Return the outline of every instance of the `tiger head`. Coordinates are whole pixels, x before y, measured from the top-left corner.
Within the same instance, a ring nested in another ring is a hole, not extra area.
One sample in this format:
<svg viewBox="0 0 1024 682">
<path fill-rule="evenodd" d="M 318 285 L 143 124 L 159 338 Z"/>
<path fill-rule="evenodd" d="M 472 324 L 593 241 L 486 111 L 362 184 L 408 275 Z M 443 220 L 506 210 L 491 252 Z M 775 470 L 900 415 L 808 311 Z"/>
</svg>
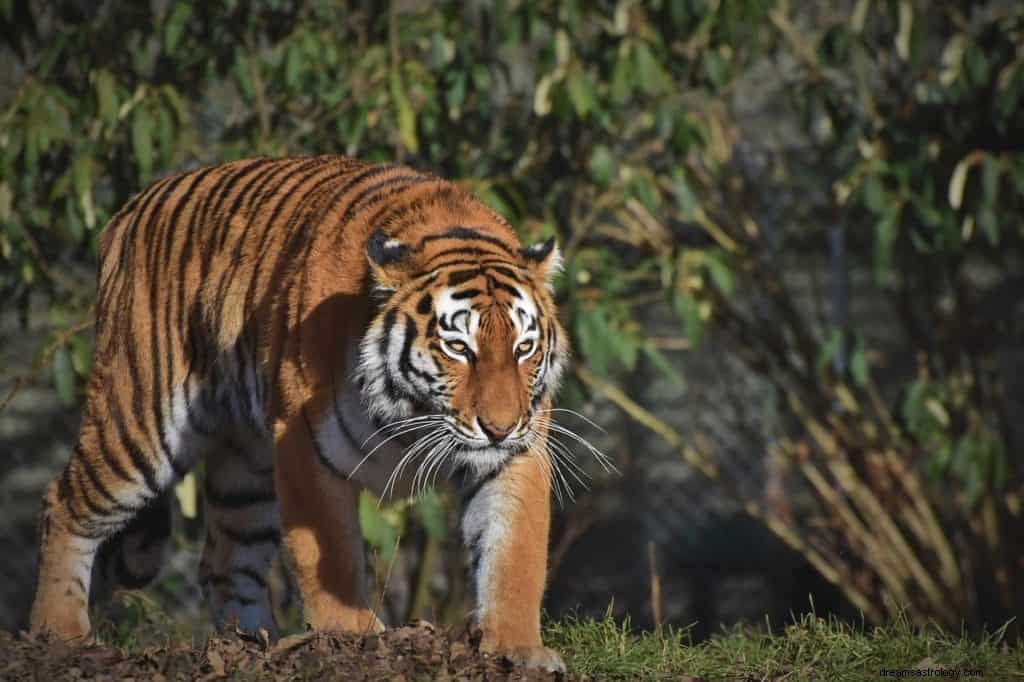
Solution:
<svg viewBox="0 0 1024 682">
<path fill-rule="evenodd" d="M 367 256 L 375 288 L 384 300 L 362 340 L 357 374 L 366 408 L 373 417 L 384 424 L 407 424 L 414 435 L 434 440 L 423 447 L 442 449 L 455 463 L 479 474 L 491 471 L 511 456 L 529 449 L 546 419 L 543 413 L 559 383 L 569 351 L 566 336 L 556 318 L 549 282 L 560 267 L 560 255 L 553 239 L 529 248 L 518 248 L 497 237 L 462 227 L 423 239 L 418 245 L 406 245 L 378 231 L 368 241 Z M 426 245 L 431 241 L 450 240 L 447 245 Z"/>
</svg>

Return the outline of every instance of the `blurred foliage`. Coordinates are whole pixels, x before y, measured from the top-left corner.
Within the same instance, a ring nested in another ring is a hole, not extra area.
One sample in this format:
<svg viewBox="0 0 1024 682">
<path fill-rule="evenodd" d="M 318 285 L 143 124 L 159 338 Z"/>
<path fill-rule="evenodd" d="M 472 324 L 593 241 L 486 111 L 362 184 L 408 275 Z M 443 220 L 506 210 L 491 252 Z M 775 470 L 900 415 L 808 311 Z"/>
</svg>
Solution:
<svg viewBox="0 0 1024 682">
<path fill-rule="evenodd" d="M 773 448 L 814 499 L 799 517 L 746 500 L 743 505 L 810 560 L 873 620 L 911 604 L 910 617 L 953 625 L 1021 612 L 1024 585 L 1014 583 L 1016 551 L 1004 541 L 1020 529 L 1020 483 L 998 355 L 1022 336 L 1013 309 L 1021 294 L 1023 155 L 1024 7 L 1014 2 L 949 3 L 878 0 L 802 4 L 761 0 L 478 1 L 459 3 L 285 1 L 18 2 L 0 1 L 0 296 L 28 314 L 31 296 L 47 301 L 56 333 L 44 355 L 62 401 L 77 400 L 89 365 L 88 335 L 70 325 L 88 315 L 97 233 L 118 207 L 153 178 L 177 169 L 246 156 L 336 152 L 373 160 L 398 160 L 458 180 L 518 226 L 527 240 L 559 235 L 568 264 L 557 293 L 580 360 L 603 380 L 626 377 L 644 362 L 681 383 L 673 352 L 707 342 L 742 360 L 778 392 L 785 425 Z M 438 543 L 443 508 L 433 496 L 418 507 L 361 505 L 364 536 L 386 559 L 410 522 Z M 893 310 L 898 341 L 883 349 L 878 332 L 848 314 L 842 282 L 856 271 L 872 272 L 871 295 Z M 784 95 L 780 117 L 798 123 L 789 143 L 765 145 L 743 105 L 766 90 Z M 814 315 L 785 281 L 794 264 L 828 270 L 830 313 Z M 678 320 L 679 338 L 652 337 L 644 317 L 661 308 Z M 672 442 L 674 437 L 619 391 L 604 393 Z M 728 489 L 712 453 L 689 449 L 686 456 Z M 565 395 L 582 396 L 598 384 L 572 380 Z"/>
</svg>

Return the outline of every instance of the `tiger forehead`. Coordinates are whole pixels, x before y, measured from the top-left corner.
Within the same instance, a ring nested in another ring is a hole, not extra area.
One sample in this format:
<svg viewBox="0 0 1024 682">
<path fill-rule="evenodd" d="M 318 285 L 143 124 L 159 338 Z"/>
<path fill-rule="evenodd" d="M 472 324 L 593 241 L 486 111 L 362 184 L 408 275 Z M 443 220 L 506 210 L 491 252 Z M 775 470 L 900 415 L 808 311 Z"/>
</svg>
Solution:
<svg viewBox="0 0 1024 682">
<path fill-rule="evenodd" d="M 519 301 L 530 301 L 532 297 L 532 287 L 528 278 L 512 264 L 468 267 L 463 266 L 447 269 L 434 279 L 433 296 L 427 291 L 417 301 L 417 311 L 423 314 L 429 313 L 434 303 L 433 298 L 448 300 L 452 302 L 466 301 L 467 307 L 481 309 L 495 305 L 512 306 Z"/>
</svg>

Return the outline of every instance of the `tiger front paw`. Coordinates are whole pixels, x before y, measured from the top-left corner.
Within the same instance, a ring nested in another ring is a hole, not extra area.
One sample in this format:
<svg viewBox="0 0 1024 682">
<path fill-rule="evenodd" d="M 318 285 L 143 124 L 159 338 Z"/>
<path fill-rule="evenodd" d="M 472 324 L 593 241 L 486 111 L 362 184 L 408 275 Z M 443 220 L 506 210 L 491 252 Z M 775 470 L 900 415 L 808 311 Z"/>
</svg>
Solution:
<svg viewBox="0 0 1024 682">
<path fill-rule="evenodd" d="M 78 613 L 73 610 L 67 610 L 60 612 L 43 614 L 36 612 L 32 613 L 30 621 L 30 632 L 35 635 L 50 637 L 68 644 L 75 645 L 85 644 L 90 641 L 91 628 L 87 613 Z"/>
<path fill-rule="evenodd" d="M 555 650 L 542 645 L 530 647 L 515 647 L 500 652 L 507 658 L 515 664 L 531 669 L 537 669 L 553 673 L 562 673 L 566 672 L 566 667 L 560 655 Z"/>
<path fill-rule="evenodd" d="M 566 668 L 561 656 L 554 650 L 540 643 L 528 645 L 512 645 L 502 642 L 499 637 L 488 636 L 485 632 L 480 643 L 480 650 L 486 653 L 503 656 L 515 664 L 530 669 L 537 669 L 554 673 L 564 673 Z"/>
</svg>

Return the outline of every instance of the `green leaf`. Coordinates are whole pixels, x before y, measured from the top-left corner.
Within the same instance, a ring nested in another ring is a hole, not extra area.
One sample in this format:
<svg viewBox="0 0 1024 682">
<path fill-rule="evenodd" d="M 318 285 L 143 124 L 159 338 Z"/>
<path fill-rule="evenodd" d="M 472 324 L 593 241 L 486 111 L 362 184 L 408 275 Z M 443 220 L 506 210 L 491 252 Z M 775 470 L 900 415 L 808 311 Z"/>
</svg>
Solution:
<svg viewBox="0 0 1024 682">
<path fill-rule="evenodd" d="M 364 539 L 370 546 L 378 550 L 385 561 L 390 561 L 395 548 L 397 535 L 396 530 L 386 517 L 383 511 L 372 494 L 365 490 L 360 493 L 359 506 L 359 520 L 361 532 Z"/>
<path fill-rule="evenodd" d="M 92 350 L 91 345 L 87 339 L 79 335 L 77 335 L 71 338 L 71 359 L 73 368 L 78 375 L 83 377 L 87 377 L 91 369 L 92 363 Z"/>
<path fill-rule="evenodd" d="M 684 216 L 688 217 L 693 215 L 693 213 L 698 207 L 698 202 L 686 178 L 685 173 L 681 167 L 676 167 L 673 171 L 672 175 L 673 183 L 673 191 L 678 205 Z"/>
<path fill-rule="evenodd" d="M 986 205 L 979 209 L 977 216 L 977 221 L 989 242 L 993 246 L 998 246 L 1000 239 L 1000 234 L 999 223 L 995 212 L 992 207 Z"/>
<path fill-rule="evenodd" d="M 987 155 L 983 163 L 982 176 L 982 200 L 986 203 L 995 203 L 998 198 L 1000 168 L 1000 164 L 999 160 L 991 155 Z"/>
<path fill-rule="evenodd" d="M 877 175 L 873 174 L 867 176 L 864 182 L 864 195 L 865 205 L 873 212 L 877 214 L 881 214 L 885 211 L 886 203 L 885 192 L 880 179 Z"/>
<path fill-rule="evenodd" d="M 730 63 L 716 51 L 711 51 L 706 54 L 704 61 L 704 69 L 710 83 L 716 88 L 720 88 L 727 83 L 730 73 Z"/>
<path fill-rule="evenodd" d="M 841 329 L 835 327 L 830 330 L 828 339 L 821 346 L 816 363 L 817 371 L 821 372 L 843 351 L 844 335 Z"/>
<path fill-rule="evenodd" d="M 645 206 L 651 213 L 656 215 L 660 209 L 661 203 L 661 196 L 655 183 L 651 176 L 646 173 L 635 173 L 630 184 L 631 194 Z"/>
<path fill-rule="evenodd" d="M 964 490 L 965 494 L 964 507 L 965 511 L 971 511 L 976 505 L 985 491 L 985 479 L 982 468 L 983 464 L 980 458 L 975 457 L 968 466 L 964 478 Z"/>
<path fill-rule="evenodd" d="M 976 87 L 982 87 L 987 84 L 990 66 L 985 50 L 976 45 L 972 45 L 965 51 L 965 64 L 972 84 Z"/>
<path fill-rule="evenodd" d="M 448 533 L 447 512 L 440 495 L 434 490 L 428 490 L 419 497 L 415 503 L 414 510 L 416 517 L 427 533 L 429 537 L 438 540 L 444 540 Z"/>
<path fill-rule="evenodd" d="M 448 83 L 448 87 L 445 95 L 449 117 L 453 120 L 458 120 L 461 116 L 461 108 L 465 98 L 468 78 L 464 71 L 453 71 L 447 76 Z"/>
<path fill-rule="evenodd" d="M 601 186 L 606 187 L 610 184 L 614 176 L 616 169 L 616 163 L 607 146 L 600 144 L 593 149 L 589 163 L 589 170 L 592 178 Z"/>
<path fill-rule="evenodd" d="M 183 99 L 178 91 L 173 85 L 167 84 L 162 87 L 160 91 L 164 99 L 174 113 L 177 125 L 182 125 L 186 124 L 188 119 L 188 110 Z"/>
<path fill-rule="evenodd" d="M 173 121 L 173 115 L 170 109 L 161 106 L 157 113 L 156 138 L 158 142 L 158 147 L 161 153 L 162 163 L 168 166 L 172 161 L 176 146 L 174 143 L 175 139 L 175 127 Z"/>
<path fill-rule="evenodd" d="M 506 219 L 511 220 L 515 217 L 516 213 L 510 204 L 497 192 L 492 187 L 476 192 L 476 193 L 482 201 Z"/>
<path fill-rule="evenodd" d="M 855 383 L 860 386 L 864 386 L 867 382 L 869 369 L 868 366 L 867 357 L 862 340 L 859 336 L 854 345 L 850 358 L 850 373 Z"/>
<path fill-rule="evenodd" d="M 1000 239 L 999 223 L 995 208 L 998 200 L 999 188 L 1000 164 L 998 160 L 990 155 L 984 159 L 982 174 L 982 191 L 981 206 L 977 218 L 979 224 L 991 245 L 998 246 Z"/>
<path fill-rule="evenodd" d="M 611 99 L 618 104 L 624 104 L 631 94 L 634 86 L 634 70 L 628 42 L 625 47 L 620 49 L 612 72 L 611 89 Z"/>
<path fill-rule="evenodd" d="M 691 296 L 685 295 L 676 296 L 675 302 L 677 311 L 683 319 L 684 328 L 685 334 L 689 342 L 691 350 L 697 348 L 703 333 L 703 322 L 700 315 L 700 310 L 698 301 Z"/>
<path fill-rule="evenodd" d="M 715 286 L 727 296 L 731 296 L 735 288 L 734 280 L 732 271 L 726 262 L 726 258 L 724 253 L 718 250 L 705 252 L 704 263 L 707 266 L 711 279 Z"/>
<path fill-rule="evenodd" d="M 177 2 L 168 19 L 164 27 L 164 43 L 165 51 L 169 54 L 173 54 L 179 44 L 188 20 L 192 14 L 192 8 L 190 3 L 182 2 Z"/>
<path fill-rule="evenodd" d="M 641 349 L 655 368 L 659 370 L 663 376 L 669 379 L 671 383 L 679 387 L 685 387 L 685 381 L 681 372 L 675 367 L 671 363 L 660 350 L 651 343 L 641 345 Z"/>
<path fill-rule="evenodd" d="M 68 233 L 73 241 L 77 243 L 85 236 L 86 232 L 85 225 L 75 209 L 76 202 L 73 198 L 69 198 L 64 202 L 65 210 L 65 225 Z"/>
<path fill-rule="evenodd" d="M 417 152 L 419 147 L 416 129 L 416 115 L 407 98 L 402 78 L 397 65 L 393 65 L 390 71 L 390 85 L 392 102 L 396 108 L 400 140 L 407 150 L 413 153 Z"/>
<path fill-rule="evenodd" d="M 83 153 L 75 157 L 72 166 L 72 183 L 76 199 L 81 207 L 86 226 L 91 230 L 96 226 L 96 216 L 92 190 L 92 170 L 93 162 L 90 156 Z"/>
<path fill-rule="evenodd" d="M 638 43 L 634 50 L 637 84 L 647 95 L 656 95 L 663 92 L 669 80 L 662 67 L 646 43 Z"/>
<path fill-rule="evenodd" d="M 96 72 L 95 83 L 97 98 L 97 106 L 98 116 L 105 125 L 112 127 L 117 124 L 118 106 L 115 77 L 108 70 L 104 69 Z"/>
<path fill-rule="evenodd" d="M 69 406 L 74 404 L 76 399 L 75 386 L 75 374 L 70 353 L 67 346 L 62 346 L 55 352 L 53 363 L 54 382 L 58 398 L 62 404 Z"/>
<path fill-rule="evenodd" d="M 137 107 L 133 116 L 131 129 L 133 150 L 141 179 L 146 182 L 151 178 L 154 158 L 153 139 L 153 133 L 154 121 L 149 112 L 143 107 Z"/>
<path fill-rule="evenodd" d="M 614 332 L 609 326 L 603 307 L 593 306 L 577 317 L 577 334 L 583 356 L 595 373 L 606 376 L 615 358 L 615 351 L 611 342 Z"/>
<path fill-rule="evenodd" d="M 285 83 L 288 88 L 294 90 L 298 89 L 301 71 L 303 66 L 302 62 L 304 56 L 299 45 L 293 43 L 288 47 L 285 62 Z"/>
<path fill-rule="evenodd" d="M 897 234 L 897 224 L 899 217 L 899 209 L 892 209 L 887 211 L 875 225 L 874 254 L 874 271 L 876 282 L 881 286 L 887 286 L 892 283 L 893 275 L 892 265 L 894 257 L 894 251 Z"/>
<path fill-rule="evenodd" d="M 594 101 L 594 85 L 588 73 L 582 69 L 573 69 L 568 76 L 566 80 L 569 96 L 578 117 L 585 118 L 593 107 Z"/>
</svg>

